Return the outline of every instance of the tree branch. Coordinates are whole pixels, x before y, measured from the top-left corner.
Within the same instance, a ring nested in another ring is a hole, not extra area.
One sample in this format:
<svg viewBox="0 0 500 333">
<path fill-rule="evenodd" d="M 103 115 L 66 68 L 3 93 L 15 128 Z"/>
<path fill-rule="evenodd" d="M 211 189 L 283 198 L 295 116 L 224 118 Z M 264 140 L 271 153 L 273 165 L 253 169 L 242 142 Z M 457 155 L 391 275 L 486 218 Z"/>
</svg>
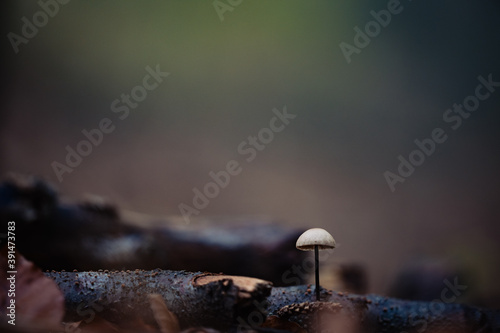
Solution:
<svg viewBox="0 0 500 333">
<path fill-rule="evenodd" d="M 115 272 L 104 271 L 94 272 L 53 272 L 45 274 L 54 279 L 65 296 L 66 315 L 64 320 L 73 321 L 86 320 L 97 313 L 101 317 L 109 321 L 122 323 L 133 318 L 141 318 L 147 322 L 155 323 L 147 295 L 158 294 L 162 296 L 169 310 L 177 316 L 181 327 L 205 326 L 220 329 L 227 329 L 236 322 L 236 318 L 244 317 L 257 309 L 252 301 L 263 302 L 270 293 L 271 289 L 271 283 L 260 279 L 244 277 L 238 277 L 206 273 L 190 273 L 182 271 L 169 271 L 159 270 L 149 271 L 135 270 L 137 271 Z"/>
<path fill-rule="evenodd" d="M 353 295 L 321 289 L 321 302 L 314 302 L 315 297 L 307 286 L 284 287 L 272 288 L 271 283 L 259 279 L 204 273 L 194 273 L 170 271 L 135 271 L 127 272 L 54 272 L 45 274 L 54 279 L 65 295 L 68 320 L 83 320 L 92 308 L 103 318 L 113 322 L 120 322 L 138 316 L 153 322 L 147 294 L 161 294 L 168 308 L 178 317 L 181 327 L 205 326 L 225 330 L 239 328 L 256 328 L 267 318 L 266 325 L 274 328 L 289 329 L 291 323 L 308 332 L 324 331 L 401 333 L 410 332 L 491 332 L 500 330 L 500 312 L 463 305 L 434 302 L 418 302 L 395 299 L 374 295 Z"/>
<path fill-rule="evenodd" d="M 321 297 L 322 302 L 313 302 L 315 298 L 307 286 L 273 288 L 268 300 L 269 305 L 268 310 L 270 316 L 297 323 L 304 328 L 308 328 L 310 332 L 318 331 L 318 324 L 322 330 L 337 331 L 340 327 L 343 332 L 355 331 L 392 333 L 411 332 L 497 332 L 500 328 L 500 311 L 478 308 L 461 304 L 436 302 L 409 301 L 384 297 L 376 295 L 355 295 L 339 292 L 332 292 L 322 288 Z"/>
</svg>

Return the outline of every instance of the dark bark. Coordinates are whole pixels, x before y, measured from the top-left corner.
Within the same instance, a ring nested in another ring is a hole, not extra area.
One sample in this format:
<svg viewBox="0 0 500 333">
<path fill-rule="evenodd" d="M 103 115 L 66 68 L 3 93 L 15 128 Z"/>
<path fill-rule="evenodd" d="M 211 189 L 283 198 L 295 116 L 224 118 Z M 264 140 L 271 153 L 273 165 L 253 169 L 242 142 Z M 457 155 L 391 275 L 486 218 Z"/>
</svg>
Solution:
<svg viewBox="0 0 500 333">
<path fill-rule="evenodd" d="M 269 315 L 297 323 L 311 332 L 317 331 L 318 319 L 321 331 L 332 332 L 341 329 L 342 332 L 379 332 L 390 333 L 413 332 L 484 332 L 500 332 L 500 311 L 478 308 L 460 304 L 436 302 L 426 302 L 408 301 L 384 297 L 376 295 L 355 295 L 328 291 L 323 289 L 321 295 L 321 302 L 314 302 L 315 298 L 307 286 L 275 288 L 274 287 L 268 300 L 269 305 L 268 309 Z"/>
<path fill-rule="evenodd" d="M 295 241 L 302 231 L 287 229 L 266 221 L 251 219 L 229 219 L 222 221 L 193 220 L 190 224 L 169 219 L 161 219 L 122 210 L 98 198 L 81 202 L 68 202 L 60 200 L 57 191 L 48 183 L 36 178 L 13 177 L 0 184 L 0 221 L 16 221 L 17 247 L 24 256 L 43 270 L 76 270 L 83 271 L 105 269 L 153 269 L 157 268 L 177 270 L 223 272 L 227 274 L 253 276 L 271 281 L 276 285 L 285 285 L 281 275 L 294 264 L 301 261 L 306 254 L 295 249 Z"/>
<path fill-rule="evenodd" d="M 138 316 L 153 323 L 147 294 L 162 294 L 168 308 L 177 316 L 182 327 L 203 326 L 229 330 L 256 328 L 263 323 L 267 314 L 268 320 L 277 319 L 271 327 L 289 329 L 291 321 L 307 332 L 379 332 L 390 333 L 413 332 L 498 332 L 500 328 L 500 312 L 457 304 L 406 301 L 373 295 L 362 296 L 321 290 L 321 302 L 316 302 L 312 290 L 306 286 L 284 287 L 271 288 L 270 283 L 258 279 L 210 274 L 166 271 L 136 271 L 128 272 L 61 272 L 45 273 L 55 280 L 65 295 L 68 320 L 87 320 L 92 312 L 107 320 L 118 322 Z"/>
<path fill-rule="evenodd" d="M 226 330 L 238 323 L 237 319 L 247 317 L 249 313 L 258 310 L 255 306 L 254 301 L 260 303 L 265 301 L 271 290 L 271 283 L 260 279 L 212 274 L 208 273 L 190 273 L 182 271 L 164 271 L 160 270 L 148 271 L 137 270 L 122 272 L 54 272 L 45 274 L 54 279 L 65 296 L 66 315 L 64 320 L 71 321 L 90 321 L 96 315 L 109 321 L 122 324 L 133 319 L 140 318 L 149 323 L 155 323 L 147 295 L 158 294 L 162 296 L 169 310 L 176 315 L 182 328 L 202 326 Z"/>
</svg>

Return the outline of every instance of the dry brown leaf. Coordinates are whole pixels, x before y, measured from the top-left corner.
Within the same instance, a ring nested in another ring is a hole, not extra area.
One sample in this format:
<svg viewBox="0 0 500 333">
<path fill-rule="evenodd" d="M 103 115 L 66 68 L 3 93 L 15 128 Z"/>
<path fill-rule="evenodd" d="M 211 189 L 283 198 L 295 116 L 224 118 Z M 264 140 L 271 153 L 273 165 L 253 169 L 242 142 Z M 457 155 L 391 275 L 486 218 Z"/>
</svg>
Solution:
<svg viewBox="0 0 500 333">
<path fill-rule="evenodd" d="M 149 294 L 148 297 L 150 304 L 151 309 L 153 313 L 155 319 L 162 333 L 176 333 L 180 331 L 179 323 L 177 317 L 169 310 L 164 301 L 162 296 L 158 294 Z"/>
<path fill-rule="evenodd" d="M 180 333 L 222 333 L 219 331 L 214 329 L 202 327 L 192 327 L 194 328 L 189 328 L 185 330 L 184 330 Z"/>
<path fill-rule="evenodd" d="M 79 331 L 74 332 L 76 333 L 115 333 L 123 331 L 116 325 L 106 320 L 101 318 L 97 315 L 94 320 L 88 324 L 82 324 L 81 326 L 81 330 Z"/>
<path fill-rule="evenodd" d="M 81 326 L 82 321 L 77 321 L 79 322 L 63 322 L 64 332 L 66 332 L 77 333 L 81 331 L 79 328 L 80 324 Z"/>
<path fill-rule="evenodd" d="M 8 325 L 8 321 L 12 320 L 14 316 L 9 316 L 11 310 L 7 308 L 14 299 L 15 311 L 15 325 L 23 327 L 55 329 L 61 330 L 61 322 L 64 315 L 64 296 L 53 280 L 45 276 L 39 268 L 16 252 L 15 255 L 15 269 L 16 273 L 6 273 L 11 270 L 8 264 L 8 249 L 5 245 L 0 251 L 0 312 L 1 316 L 0 323 L 4 323 Z M 10 281 L 16 281 L 13 286 Z"/>
<path fill-rule="evenodd" d="M 159 329 L 154 326 L 145 322 L 143 319 L 144 318 L 136 317 L 130 320 L 118 324 L 119 327 L 121 332 L 131 332 L 135 333 L 139 332 L 143 333 L 150 332 L 159 333 Z"/>
<path fill-rule="evenodd" d="M 307 333 L 307 331 L 299 325 L 296 323 L 280 318 L 276 316 L 268 316 L 262 326 L 263 327 L 268 328 L 272 328 L 284 330 L 295 333 Z"/>
</svg>

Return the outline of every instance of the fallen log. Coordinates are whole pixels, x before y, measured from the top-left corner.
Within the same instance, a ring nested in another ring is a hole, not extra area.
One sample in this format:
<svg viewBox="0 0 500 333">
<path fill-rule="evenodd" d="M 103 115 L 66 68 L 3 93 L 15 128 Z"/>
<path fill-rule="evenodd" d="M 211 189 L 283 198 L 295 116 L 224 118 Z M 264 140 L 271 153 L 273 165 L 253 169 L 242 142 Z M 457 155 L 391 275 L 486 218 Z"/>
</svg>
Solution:
<svg viewBox="0 0 500 333">
<path fill-rule="evenodd" d="M 274 288 L 268 298 L 268 305 L 269 316 L 283 322 L 289 321 L 297 324 L 308 332 L 371 332 L 390 333 L 413 332 L 461 332 L 465 333 L 488 332 L 500 332 L 500 311 L 478 308 L 461 304 L 437 302 L 408 301 L 374 295 L 357 295 L 321 289 L 321 302 L 316 302 L 309 286 L 288 287 Z"/>
<path fill-rule="evenodd" d="M 214 274 L 165 271 L 135 271 L 126 272 L 54 272 L 45 274 L 54 279 L 65 295 L 68 321 L 84 320 L 92 310 L 105 319 L 114 322 L 137 316 L 153 321 L 147 298 L 147 294 L 161 294 L 168 308 L 177 316 L 182 327 L 203 326 L 236 331 L 259 329 L 263 326 L 295 332 L 379 332 L 386 333 L 419 332 L 498 332 L 500 328 L 500 312 L 458 304 L 407 301 L 374 295 L 355 295 L 321 289 L 321 302 L 317 302 L 309 286 L 280 287 L 272 288 L 270 283 L 259 279 Z M 292 323 L 298 330 L 290 329 Z"/>
<path fill-rule="evenodd" d="M 294 249 L 295 242 L 301 230 L 288 229 L 268 220 L 250 218 L 226 219 L 197 219 L 186 225 L 180 218 L 159 218 L 123 210 L 96 196 L 83 201 L 63 200 L 55 188 L 48 183 L 35 177 L 12 176 L 0 184 L 0 221 L 16 221 L 17 248 L 24 256 L 43 270 L 74 270 L 85 271 L 103 269 L 123 270 L 140 268 L 149 270 L 157 268 L 177 270 L 222 272 L 234 275 L 256 276 L 272 282 L 276 285 L 286 285 L 282 273 L 305 258 L 305 254 Z M 305 277 L 301 276 L 294 277 L 302 282 Z M 5 239 L 0 238 L 1 247 Z"/>
<path fill-rule="evenodd" d="M 235 324 L 238 318 L 245 318 L 254 311 L 259 311 L 254 302 L 264 303 L 271 290 L 271 283 L 260 279 L 207 273 L 191 273 L 183 271 L 174 271 L 156 270 L 150 271 L 137 270 L 133 271 L 59 272 L 50 272 L 44 273 L 49 277 L 53 278 L 65 296 L 66 321 L 91 321 L 96 315 L 111 322 L 122 323 L 132 319 L 140 318 L 146 322 L 154 324 L 155 320 L 150 307 L 149 295 L 158 294 L 162 296 L 168 309 L 177 316 L 181 328 L 203 326 L 226 330 Z"/>
</svg>

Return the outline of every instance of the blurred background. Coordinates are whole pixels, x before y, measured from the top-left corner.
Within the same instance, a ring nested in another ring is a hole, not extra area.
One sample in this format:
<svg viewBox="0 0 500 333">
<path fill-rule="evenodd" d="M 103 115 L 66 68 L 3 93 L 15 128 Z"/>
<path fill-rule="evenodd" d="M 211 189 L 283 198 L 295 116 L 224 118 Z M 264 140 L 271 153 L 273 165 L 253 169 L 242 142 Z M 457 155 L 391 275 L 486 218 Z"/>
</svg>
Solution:
<svg viewBox="0 0 500 333">
<path fill-rule="evenodd" d="M 11 172 L 39 175 L 54 183 L 64 195 L 78 198 L 87 193 L 102 195 L 126 209 L 164 216 L 180 215 L 179 204 L 193 205 L 193 188 L 201 189 L 212 180 L 208 173 L 224 170 L 229 160 L 237 160 L 242 169 L 197 217 L 268 216 L 294 228 L 323 227 L 333 235 L 340 247 L 328 259 L 332 264 L 357 263 L 368 271 L 368 292 L 390 294 L 398 275 L 429 268 L 439 276 L 436 298 L 444 287 L 440 273 L 446 265 L 460 284 L 466 284 L 468 301 L 500 296 L 500 196 L 500 132 L 500 89 L 491 94 L 456 131 L 443 121 L 443 112 L 474 93 L 480 75 L 500 82 L 500 3 L 496 1 L 401 1 L 401 11 L 348 62 L 338 44 L 344 42 L 354 45 L 355 27 L 364 30 L 365 24 L 374 19 L 370 12 L 387 9 L 388 1 L 216 1 L 71 1 L 65 4 L 48 0 L 43 1 L 2 1 L 2 91 L 0 121 L 0 174 Z M 449 137 L 402 183 L 397 183 L 393 193 L 383 175 L 387 171 L 397 173 L 399 155 L 407 157 L 416 148 L 414 140 L 428 138 L 436 127 L 443 128 Z M 75 149 L 84 136 L 81 131 L 96 129 L 103 118 L 109 118 L 115 127 L 71 173 L 64 173 L 60 182 L 52 166 L 55 161 L 66 165 L 67 145 Z M 297 116 L 248 163 L 237 147 L 268 126 L 275 109 Z M 121 120 L 110 104 L 142 83 L 149 66 L 170 74 Z M 35 19 L 41 25 L 35 35 L 13 44 L 11 32 L 23 38 L 23 26 Z M 45 23 L 41 3 L 57 3 Z"/>
</svg>

